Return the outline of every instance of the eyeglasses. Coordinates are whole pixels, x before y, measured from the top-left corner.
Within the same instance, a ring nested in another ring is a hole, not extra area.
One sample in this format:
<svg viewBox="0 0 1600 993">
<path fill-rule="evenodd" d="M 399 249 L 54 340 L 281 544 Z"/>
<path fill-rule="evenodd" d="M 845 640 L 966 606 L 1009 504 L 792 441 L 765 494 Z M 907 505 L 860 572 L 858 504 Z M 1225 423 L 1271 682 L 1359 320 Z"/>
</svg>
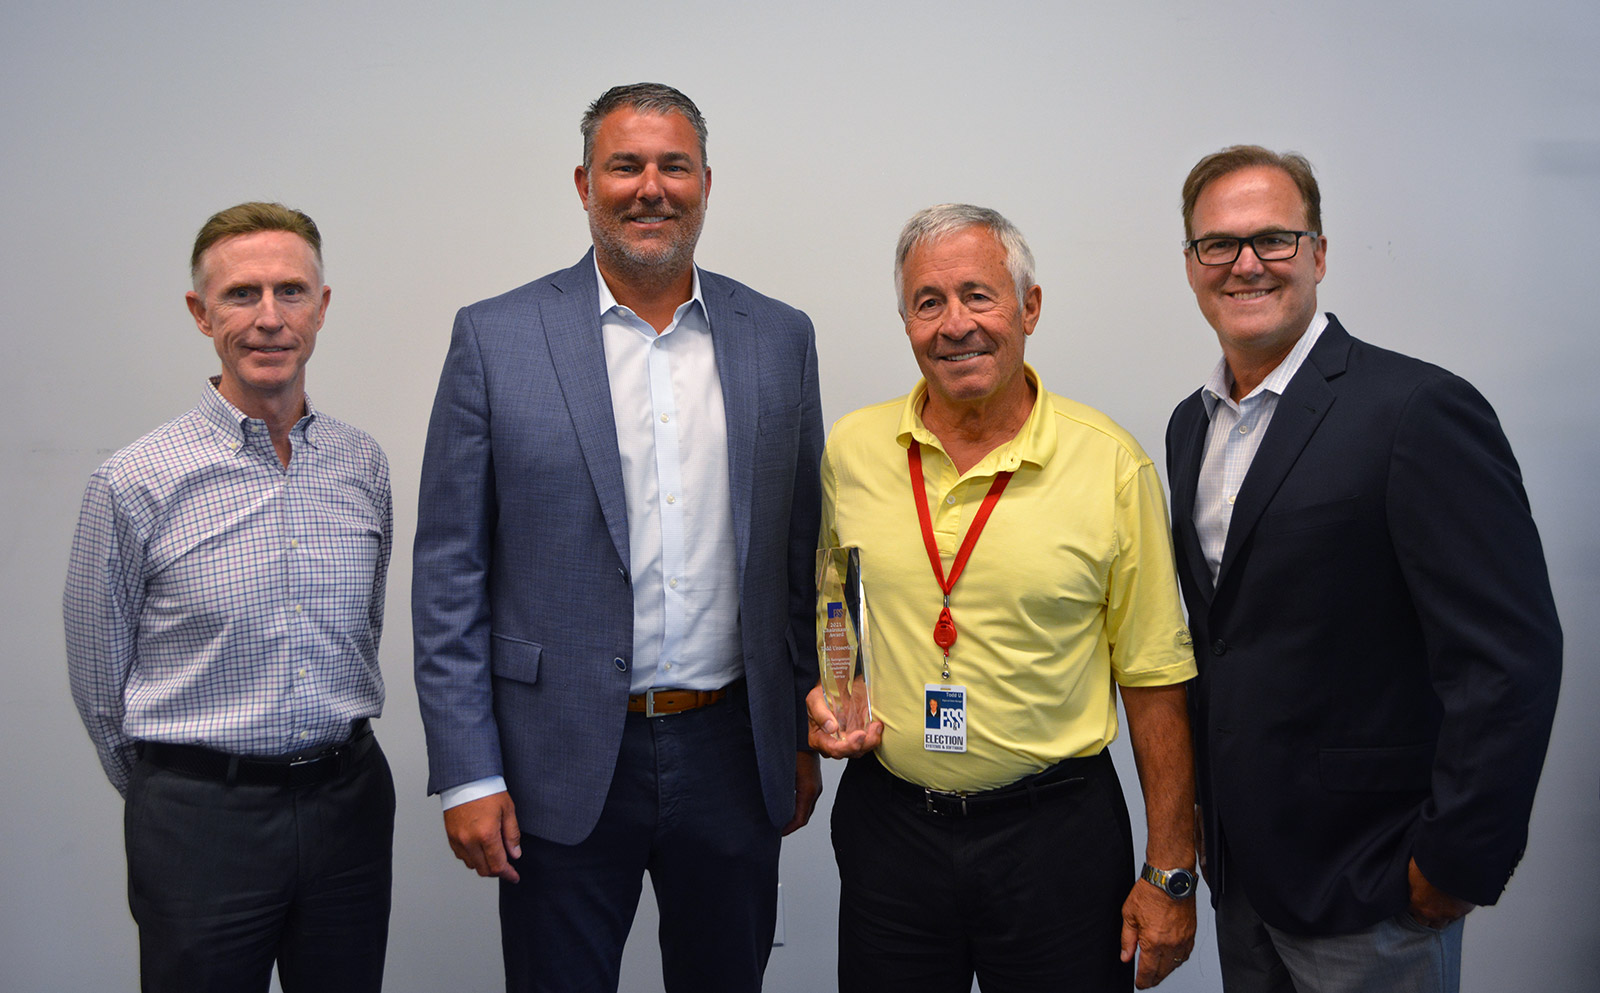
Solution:
<svg viewBox="0 0 1600 993">
<path fill-rule="evenodd" d="M 1206 266 L 1232 265 L 1238 258 L 1247 243 L 1259 260 L 1264 262 L 1289 260 L 1297 255 L 1300 236 L 1318 237 L 1319 233 L 1312 231 L 1269 231 L 1246 237 L 1218 236 L 1184 241 L 1185 248 L 1193 251 L 1197 261 Z"/>
</svg>

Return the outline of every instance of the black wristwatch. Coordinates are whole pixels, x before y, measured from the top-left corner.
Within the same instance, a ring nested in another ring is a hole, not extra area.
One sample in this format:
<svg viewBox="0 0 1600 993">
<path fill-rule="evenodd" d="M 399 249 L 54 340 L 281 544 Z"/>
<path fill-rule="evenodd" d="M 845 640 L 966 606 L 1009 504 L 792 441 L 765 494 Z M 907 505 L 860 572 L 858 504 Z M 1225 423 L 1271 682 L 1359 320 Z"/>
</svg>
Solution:
<svg viewBox="0 0 1600 993">
<path fill-rule="evenodd" d="M 1174 899 L 1181 900 L 1186 899 L 1193 894 L 1196 882 L 1195 875 L 1191 870 L 1181 868 L 1166 870 L 1157 869 L 1145 862 L 1141 871 L 1141 878 L 1162 890 Z"/>
</svg>

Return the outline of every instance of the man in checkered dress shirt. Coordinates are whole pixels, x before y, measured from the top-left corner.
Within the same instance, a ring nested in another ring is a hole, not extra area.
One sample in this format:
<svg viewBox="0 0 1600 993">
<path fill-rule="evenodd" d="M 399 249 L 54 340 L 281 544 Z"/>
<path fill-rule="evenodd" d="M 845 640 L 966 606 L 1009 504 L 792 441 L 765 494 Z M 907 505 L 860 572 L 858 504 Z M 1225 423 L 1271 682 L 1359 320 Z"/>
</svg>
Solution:
<svg viewBox="0 0 1600 993">
<path fill-rule="evenodd" d="M 125 797 L 130 906 L 139 927 L 144 990 L 267 990 L 274 962 L 286 989 L 377 990 L 381 983 L 389 911 L 394 794 L 389 770 L 367 722 L 381 713 L 384 691 L 377 655 L 392 534 L 390 483 L 385 455 L 369 435 L 318 412 L 304 392 L 304 372 L 331 295 L 322 278 L 319 232 L 309 217 L 276 204 L 248 203 L 218 213 L 201 228 L 191 261 L 195 287 L 186 300 L 199 329 L 214 342 L 223 370 L 204 387 L 198 406 L 114 455 L 90 479 L 72 549 L 64 601 L 68 663 L 74 699 L 113 786 Z"/>
</svg>

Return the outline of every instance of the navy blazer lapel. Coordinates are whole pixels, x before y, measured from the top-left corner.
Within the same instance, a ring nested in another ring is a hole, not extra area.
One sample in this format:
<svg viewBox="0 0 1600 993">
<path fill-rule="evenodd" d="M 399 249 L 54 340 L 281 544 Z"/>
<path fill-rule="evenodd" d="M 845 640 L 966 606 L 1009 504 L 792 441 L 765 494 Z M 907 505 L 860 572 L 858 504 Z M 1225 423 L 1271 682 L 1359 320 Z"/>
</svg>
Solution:
<svg viewBox="0 0 1600 993">
<path fill-rule="evenodd" d="M 1182 557 L 1190 572 L 1194 588 L 1201 591 L 1208 603 L 1214 595 L 1214 586 L 1193 519 L 1199 472 L 1203 458 L 1209 423 L 1201 393 L 1197 391 L 1180 406 L 1173 439 L 1176 457 L 1172 461 L 1170 485 L 1172 489 L 1172 516 Z"/>
<path fill-rule="evenodd" d="M 758 432 L 759 390 L 758 341 L 748 307 L 736 296 L 736 284 L 715 274 L 701 270 L 702 299 L 706 305 L 723 396 L 727 426 L 727 450 L 731 504 L 739 577 L 742 585 L 749 542 L 754 484 L 754 459 Z"/>
<path fill-rule="evenodd" d="M 576 266 L 551 276 L 550 283 L 557 292 L 545 295 L 539 304 L 548 350 L 610 533 L 621 562 L 631 563 L 625 493 L 599 314 L 598 289 L 591 249 Z"/>
<path fill-rule="evenodd" d="M 1231 564 L 1285 477 L 1297 460 L 1336 397 L 1327 381 L 1343 373 L 1351 338 L 1330 314 L 1329 322 L 1304 362 L 1289 383 L 1280 399 L 1269 426 L 1237 496 L 1218 575 L 1218 587 L 1225 579 Z"/>
</svg>

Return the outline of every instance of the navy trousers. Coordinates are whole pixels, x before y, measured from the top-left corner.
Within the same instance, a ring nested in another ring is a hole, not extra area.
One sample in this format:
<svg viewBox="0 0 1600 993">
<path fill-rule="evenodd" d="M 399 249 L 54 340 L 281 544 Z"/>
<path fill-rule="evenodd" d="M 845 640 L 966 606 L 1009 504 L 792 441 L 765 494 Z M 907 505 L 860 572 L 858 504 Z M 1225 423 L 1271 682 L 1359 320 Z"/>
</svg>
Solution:
<svg viewBox="0 0 1600 993">
<path fill-rule="evenodd" d="M 629 713 L 616 769 L 598 826 L 584 842 L 569 847 L 524 834 L 521 858 L 514 862 L 522 881 L 500 884 L 501 928 L 508 990 L 517 993 L 615 993 L 623 949 L 636 910 L 645 872 L 649 873 L 660 913 L 659 933 L 665 989 L 670 993 L 753 993 L 760 988 L 775 929 L 779 830 L 768 817 L 761 791 L 747 707 L 739 691 L 718 704 L 661 718 Z"/>
</svg>

